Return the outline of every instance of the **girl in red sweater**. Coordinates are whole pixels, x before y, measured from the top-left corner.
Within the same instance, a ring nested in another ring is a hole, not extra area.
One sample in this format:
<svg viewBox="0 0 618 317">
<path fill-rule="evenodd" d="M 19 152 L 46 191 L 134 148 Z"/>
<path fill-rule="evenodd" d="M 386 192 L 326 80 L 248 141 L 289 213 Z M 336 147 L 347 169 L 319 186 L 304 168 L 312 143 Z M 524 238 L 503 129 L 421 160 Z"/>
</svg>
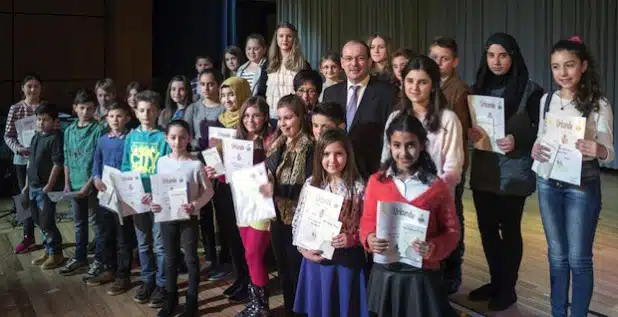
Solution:
<svg viewBox="0 0 618 317">
<path fill-rule="evenodd" d="M 386 131 L 390 155 L 382 170 L 370 177 L 366 190 L 364 208 L 360 228 L 360 239 L 365 248 L 375 254 L 385 254 L 393 245 L 391 241 L 376 238 L 376 227 L 378 202 L 389 202 L 404 203 L 428 211 L 430 214 L 425 241 L 416 240 L 411 243 L 412 249 L 422 256 L 422 269 L 397 261 L 386 264 L 374 263 L 368 285 L 368 306 L 370 313 L 380 316 L 412 316 L 435 317 L 457 316 L 448 303 L 447 295 L 441 290 L 442 273 L 440 269 L 440 262 L 454 250 L 460 238 L 460 226 L 455 213 L 453 200 L 448 185 L 436 177 L 436 168 L 425 148 L 427 133 L 420 121 L 413 116 L 405 113 L 396 117 Z"/>
</svg>

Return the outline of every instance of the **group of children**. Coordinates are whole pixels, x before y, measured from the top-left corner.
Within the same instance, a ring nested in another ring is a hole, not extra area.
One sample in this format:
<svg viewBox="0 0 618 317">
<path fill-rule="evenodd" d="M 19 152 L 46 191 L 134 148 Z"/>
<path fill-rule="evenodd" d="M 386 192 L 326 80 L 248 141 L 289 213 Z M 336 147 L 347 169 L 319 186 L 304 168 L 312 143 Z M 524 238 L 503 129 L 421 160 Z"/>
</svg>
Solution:
<svg viewBox="0 0 618 317">
<path fill-rule="evenodd" d="M 461 285 L 462 227 L 461 192 L 468 159 L 463 146 L 469 140 L 478 141 L 480 132 L 470 124 L 466 97 L 471 94 L 504 96 L 507 109 L 507 136 L 497 144 L 507 155 L 475 151 L 471 181 L 492 282 L 470 293 L 471 300 L 490 300 L 490 309 L 503 310 L 516 301 L 514 290 L 521 253 L 505 257 L 500 267 L 492 261 L 504 251 L 496 245 L 516 240 L 521 211 L 526 194 L 508 186 L 513 169 L 528 176 L 532 159 L 546 162 L 548 149 L 539 143 L 544 130 L 539 127 L 539 140 L 523 130 L 545 123 L 535 123 L 531 105 L 539 106 L 541 89 L 530 82 L 516 41 L 504 33 L 489 38 L 476 84 L 471 90 L 456 76 L 457 47 L 453 39 L 441 38 L 432 43 L 429 56 L 418 56 L 404 48 L 391 55 L 388 37 L 375 33 L 366 46 L 373 62 L 372 75 L 401 88 L 398 107 L 385 124 L 381 169 L 366 180 L 361 177 L 347 130 L 347 115 L 342 104 L 320 101 L 323 89 L 342 80 L 339 54 L 325 55 L 319 66 L 320 74 L 307 68 L 293 24 L 279 24 L 266 58 L 265 38 L 254 34 L 247 37 L 246 63 L 239 49 L 226 49 L 223 65 L 225 76 L 213 67 L 213 60 L 201 56 L 196 59 L 197 78 L 191 80 L 177 75 L 168 84 L 165 101 L 158 94 L 132 82 L 126 89 L 128 106 L 116 101 L 112 80 L 99 81 L 94 92 L 79 90 L 72 105 L 78 119 L 63 132 L 59 131 L 57 107 L 40 102 L 40 78 L 28 76 L 22 84 L 25 100 L 11 108 L 7 130 L 14 134 L 14 122 L 36 108 L 37 130 L 29 148 L 11 142 L 11 149 L 29 161 L 23 191 L 30 193 L 33 221 L 41 228 L 45 252 L 32 263 L 48 270 L 63 265 L 60 233 L 55 223 L 55 203 L 45 194 L 52 191 L 78 192 L 72 204 L 75 221 L 75 254 L 58 271 L 65 276 L 87 267 L 88 222 L 94 227 L 96 245 L 95 258 L 83 280 L 90 286 L 113 282 L 107 294 L 118 295 L 130 289 L 133 249 L 137 246 L 142 282 L 133 299 L 159 309 L 158 316 L 173 316 L 178 310 L 177 274 L 183 258 L 190 278 L 183 316 L 197 316 L 200 270 L 197 252 L 200 232 L 207 259 L 209 280 L 225 278 L 224 255 L 228 253 L 236 280 L 222 293 L 233 302 L 250 301 L 238 317 L 270 316 L 266 254 L 272 244 L 287 314 L 315 316 L 456 316 L 446 297 Z M 552 72 L 561 89 L 554 100 L 549 99 L 539 115 L 567 108 L 593 118 L 585 139 L 577 143 L 586 160 L 584 185 L 598 189 L 598 160 L 613 160 L 611 111 L 598 89 L 592 61 L 580 40 L 560 41 L 552 53 Z M 201 151 L 213 147 L 222 152 L 222 141 L 209 135 L 210 126 L 236 130 L 236 138 L 254 142 L 253 164 L 264 162 L 270 183 L 259 188 L 261 195 L 273 198 L 277 218 L 249 223 L 237 222 L 232 191 L 227 177 L 218 175 L 213 166 L 205 166 Z M 412 205 L 430 213 L 425 241 L 415 240 L 410 247 L 422 257 L 422 269 L 399 262 L 369 266 L 367 253 L 386 254 L 394 243 L 376 236 L 378 202 L 394 202 Z M 310 186 L 343 196 L 344 200 L 339 219 L 343 229 L 330 242 L 335 251 L 331 261 L 324 258 L 320 251 L 295 247 L 294 242 Z M 107 190 L 101 178 L 104 166 L 140 173 L 146 195 L 141 199 L 153 212 L 124 217 L 121 222 L 116 213 L 97 205 L 97 192 Z M 150 177 L 157 174 L 183 174 L 187 182 L 188 203 L 182 206 L 189 220 L 155 223 L 153 214 L 162 210 L 152 199 Z M 598 202 L 584 232 L 594 232 L 600 208 L 600 192 L 539 180 L 541 212 L 549 242 L 566 234 L 559 230 L 547 230 L 558 207 L 551 200 L 570 191 L 587 191 L 581 203 Z M 552 306 L 555 312 L 564 311 L 569 269 L 564 269 L 562 244 L 551 242 Z M 573 316 L 588 306 L 592 290 L 591 276 L 583 273 L 587 268 L 572 264 L 581 297 L 573 296 Z M 488 225 L 489 205 L 507 198 L 514 218 L 495 220 L 495 226 Z M 444 261 L 454 257 L 458 264 L 450 285 L 444 286 Z M 35 242 L 29 223 L 24 224 L 24 240 L 17 250 L 21 254 Z M 580 256 L 591 263 L 592 238 L 581 237 L 581 244 L 589 247 Z M 217 260 L 213 212 L 216 216 L 222 251 Z M 480 178 L 479 166 L 492 167 L 491 160 L 504 162 Z M 496 176 L 501 188 L 494 189 L 484 181 Z M 500 232 L 503 238 L 487 240 Z"/>
</svg>

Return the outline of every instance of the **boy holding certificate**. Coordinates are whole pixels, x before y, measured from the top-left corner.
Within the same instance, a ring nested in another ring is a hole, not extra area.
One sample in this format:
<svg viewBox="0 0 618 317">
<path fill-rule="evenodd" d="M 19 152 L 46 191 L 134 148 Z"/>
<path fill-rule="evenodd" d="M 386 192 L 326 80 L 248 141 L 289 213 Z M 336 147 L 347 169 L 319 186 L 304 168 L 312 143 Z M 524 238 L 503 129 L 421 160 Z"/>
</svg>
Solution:
<svg viewBox="0 0 618 317">
<path fill-rule="evenodd" d="M 99 244 L 102 248 L 101 252 L 104 263 L 105 270 L 102 274 L 87 281 L 87 285 L 99 285 L 114 281 L 107 293 L 113 296 L 121 294 L 131 288 L 130 273 L 133 256 L 132 250 L 135 242 L 135 236 L 133 224 L 133 216 L 123 217 L 122 226 L 114 211 L 104 208 L 100 205 L 97 211 L 97 216 L 101 232 Z M 108 189 L 102 180 L 104 165 L 120 170 L 127 131 L 126 126 L 131 117 L 129 108 L 120 102 L 109 107 L 106 118 L 110 131 L 99 139 L 94 155 L 93 176 L 95 188 L 100 192 L 106 192 Z"/>
<path fill-rule="evenodd" d="M 143 204 L 148 204 L 148 197 L 151 192 L 150 176 L 156 174 L 156 169 L 159 158 L 169 153 L 170 149 L 165 140 L 165 134 L 157 126 L 157 119 L 162 103 L 160 95 L 153 91 L 147 90 L 137 94 L 137 108 L 136 115 L 141 125 L 129 133 L 126 138 L 121 166 L 121 172 L 134 171 L 140 172 L 143 185 L 146 194 L 142 199 Z M 149 302 L 149 306 L 155 308 L 161 307 L 165 298 L 165 277 L 164 273 L 165 263 L 159 223 L 154 223 L 153 213 L 141 213 L 134 216 L 134 224 L 137 238 L 139 257 L 141 265 L 141 278 L 143 283 L 137 290 L 134 301 L 142 304 Z M 156 268 L 155 263 L 154 253 L 156 253 Z"/>
</svg>

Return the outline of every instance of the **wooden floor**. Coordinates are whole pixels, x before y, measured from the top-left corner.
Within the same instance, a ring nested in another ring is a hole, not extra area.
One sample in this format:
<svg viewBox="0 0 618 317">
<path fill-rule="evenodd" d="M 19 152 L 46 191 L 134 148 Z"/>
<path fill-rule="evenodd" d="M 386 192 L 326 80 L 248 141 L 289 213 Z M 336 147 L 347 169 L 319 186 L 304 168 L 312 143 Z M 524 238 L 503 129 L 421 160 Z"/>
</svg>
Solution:
<svg viewBox="0 0 618 317">
<path fill-rule="evenodd" d="M 12 250 L 21 237 L 21 229 L 13 229 L 4 217 L 0 222 L 0 316 L 47 316 L 51 317 L 70 316 L 155 316 L 157 311 L 144 305 L 135 304 L 132 300 L 135 288 L 124 295 L 113 297 L 106 295 L 107 286 L 87 287 L 81 280 L 81 276 L 62 277 L 54 271 L 42 271 L 29 263 L 43 251 L 38 250 L 22 255 L 13 255 Z M 524 238 L 524 256 L 517 288 L 519 303 L 507 311 L 496 314 L 486 313 L 486 305 L 468 303 L 465 298 L 468 291 L 488 282 L 488 272 L 480 240 L 470 191 L 466 191 L 464 198 L 466 225 L 466 250 L 464 268 L 464 282 L 461 291 L 452 297 L 452 301 L 481 315 L 492 316 L 550 316 L 549 297 L 549 279 L 545 238 L 538 210 L 538 201 L 535 195 L 527 200 L 522 226 Z M 618 191 L 618 173 L 603 173 L 603 183 L 604 204 L 595 243 L 595 290 L 591 307 L 592 316 L 618 316 L 618 199 L 615 195 Z M 243 309 L 243 305 L 232 305 L 220 293 L 231 281 L 216 282 L 201 282 L 199 296 L 200 316 L 233 316 Z M 73 254 L 73 230 L 71 222 L 60 222 L 60 227 L 66 247 L 64 251 L 67 258 Z M 278 316 L 282 303 L 282 295 L 276 293 L 269 299 Z M 59 205 L 59 212 L 68 211 L 68 205 Z M 133 280 L 136 286 L 139 279 L 138 272 L 134 272 Z M 0 211 L 7 205 L 6 201 L 0 203 Z M 187 288 L 183 283 L 180 289 L 181 294 Z M 186 277 L 181 275 L 180 281 Z"/>
</svg>

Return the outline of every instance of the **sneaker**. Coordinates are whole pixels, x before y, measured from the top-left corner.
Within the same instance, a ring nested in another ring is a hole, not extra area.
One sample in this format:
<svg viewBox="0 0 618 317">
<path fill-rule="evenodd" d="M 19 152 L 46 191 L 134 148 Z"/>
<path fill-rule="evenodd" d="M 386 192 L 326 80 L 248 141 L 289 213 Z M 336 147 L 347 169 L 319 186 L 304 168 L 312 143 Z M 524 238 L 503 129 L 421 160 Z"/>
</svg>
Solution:
<svg viewBox="0 0 618 317">
<path fill-rule="evenodd" d="M 491 299 L 493 295 L 493 288 L 491 283 L 482 286 L 470 292 L 468 296 L 468 299 L 473 302 L 486 301 Z"/>
<path fill-rule="evenodd" d="M 113 282 L 115 279 L 115 273 L 111 271 L 105 271 L 85 281 L 88 286 L 96 286 L 105 284 Z"/>
<path fill-rule="evenodd" d="M 34 238 L 24 237 L 24 238 L 15 248 L 15 254 L 20 254 L 25 253 L 36 244 Z"/>
<path fill-rule="evenodd" d="M 214 268 L 209 271 L 207 275 L 207 277 L 209 281 L 217 281 L 225 279 L 225 278 L 231 274 L 231 272 L 222 267 L 218 267 L 220 268 Z"/>
<path fill-rule="evenodd" d="M 57 254 L 50 255 L 46 261 L 42 264 L 41 265 L 41 269 L 46 270 L 54 269 L 60 266 L 61 266 L 65 259 L 64 257 L 61 253 L 57 253 Z"/>
<path fill-rule="evenodd" d="M 87 266 L 89 264 L 85 261 L 79 261 L 75 258 L 71 258 L 59 271 L 60 274 L 65 276 L 74 274 L 76 273 Z"/>
<path fill-rule="evenodd" d="M 116 278 L 110 288 L 107 292 L 108 295 L 112 296 L 116 296 L 124 293 L 130 289 L 131 287 L 131 280 L 128 278 Z"/>
<path fill-rule="evenodd" d="M 90 254 L 95 254 L 96 250 L 96 240 L 91 240 L 93 241 L 90 241 L 87 247 L 87 253 Z"/>
<path fill-rule="evenodd" d="M 133 299 L 134 299 L 134 301 L 138 303 L 143 304 L 149 301 L 154 288 L 151 284 L 143 284 L 137 289 L 136 294 Z"/>
<path fill-rule="evenodd" d="M 104 272 L 104 267 L 102 263 L 98 261 L 94 260 L 90 265 L 87 274 L 81 278 L 85 282 L 86 282 L 91 279 L 100 275 Z"/>
<path fill-rule="evenodd" d="M 43 264 L 49 257 L 50 256 L 46 253 L 48 252 L 43 252 L 39 257 L 31 261 L 33 262 L 30 262 L 34 265 L 39 266 Z"/>
<path fill-rule="evenodd" d="M 150 302 L 149 300 L 148 306 L 152 308 L 161 308 L 165 302 L 166 296 L 166 291 L 164 287 L 156 287 L 154 291 L 152 293 L 150 297 Z"/>
<path fill-rule="evenodd" d="M 248 301 L 250 297 L 250 293 L 247 284 L 244 284 L 234 293 L 229 297 L 228 298 L 229 301 L 235 303 L 239 303 Z"/>
</svg>

